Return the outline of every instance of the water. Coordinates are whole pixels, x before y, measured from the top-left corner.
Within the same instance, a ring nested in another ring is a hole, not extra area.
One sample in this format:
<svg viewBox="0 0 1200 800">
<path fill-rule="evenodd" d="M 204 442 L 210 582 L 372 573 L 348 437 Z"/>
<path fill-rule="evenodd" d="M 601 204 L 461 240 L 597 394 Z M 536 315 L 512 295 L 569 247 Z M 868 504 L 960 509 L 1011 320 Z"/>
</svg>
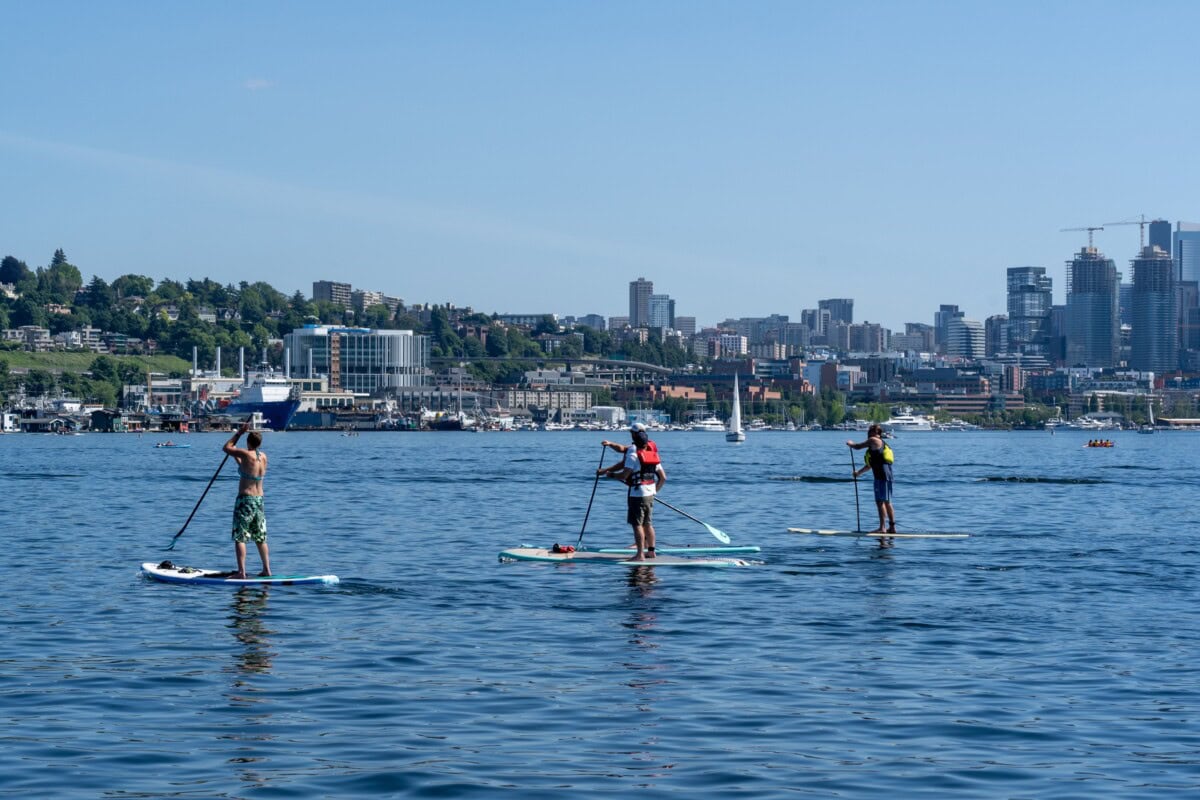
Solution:
<svg viewBox="0 0 1200 800">
<path fill-rule="evenodd" d="M 139 562 L 164 559 L 204 567 L 232 567 L 228 522 L 235 486 L 229 466 L 172 553 L 163 552 L 220 462 L 219 435 L 189 435 L 190 449 L 153 449 L 153 436 L 0 436 L 0 524 L 8 543 L 0 562 L 4 635 L 0 643 L 0 797 L 523 797 L 980 797 L 1197 796 L 1200 786 L 1196 632 L 1197 580 L 1195 435 L 1114 435 L 1115 449 L 1085 450 L 1086 433 L 907 434 L 896 440 L 896 510 L 901 528 L 973 531 L 971 540 L 909 540 L 882 551 L 867 542 L 788 535 L 787 526 L 854 527 L 856 516 L 845 433 L 759 433 L 735 447 L 716 434 L 658 435 L 669 479 L 663 498 L 747 544 L 761 544 L 763 566 L 718 571 L 497 563 L 497 551 L 517 544 L 575 543 L 601 453 L 599 434 L 269 434 L 268 518 L 275 572 L 334 572 L 340 586 L 233 590 L 156 584 L 138 577 Z M 620 486 L 600 484 L 585 542 L 628 545 Z M 716 543 L 702 527 L 660 506 L 655 513 L 660 543 Z M 868 482 L 859 484 L 864 528 L 876 523 Z"/>
</svg>

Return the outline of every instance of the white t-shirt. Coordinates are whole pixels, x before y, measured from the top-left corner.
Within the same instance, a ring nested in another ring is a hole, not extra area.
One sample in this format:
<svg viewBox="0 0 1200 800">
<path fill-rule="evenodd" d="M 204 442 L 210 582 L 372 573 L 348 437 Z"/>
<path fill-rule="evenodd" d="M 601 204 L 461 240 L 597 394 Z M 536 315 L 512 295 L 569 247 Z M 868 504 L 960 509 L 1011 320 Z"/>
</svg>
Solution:
<svg viewBox="0 0 1200 800">
<path fill-rule="evenodd" d="M 634 474 L 634 479 L 637 480 L 640 473 L 641 464 L 637 454 L 636 447 L 630 446 L 626 451 L 624 457 L 623 467 L 628 470 L 632 470 Z M 635 483 L 630 489 L 629 496 L 634 497 L 653 497 L 656 493 L 656 483 L 645 484 Z"/>
</svg>

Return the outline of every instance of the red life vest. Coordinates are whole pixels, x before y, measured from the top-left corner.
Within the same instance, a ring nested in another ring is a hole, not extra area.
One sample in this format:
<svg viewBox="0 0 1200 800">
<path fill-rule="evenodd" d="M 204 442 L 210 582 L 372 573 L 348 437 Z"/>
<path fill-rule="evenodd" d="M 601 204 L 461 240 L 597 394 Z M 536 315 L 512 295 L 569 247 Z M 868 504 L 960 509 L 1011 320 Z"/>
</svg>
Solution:
<svg viewBox="0 0 1200 800">
<path fill-rule="evenodd" d="M 631 485 L 636 484 L 649 485 L 657 483 L 657 469 L 661 462 L 656 443 L 648 440 L 645 448 L 635 450 L 639 463 L 639 470 L 630 480 Z"/>
</svg>

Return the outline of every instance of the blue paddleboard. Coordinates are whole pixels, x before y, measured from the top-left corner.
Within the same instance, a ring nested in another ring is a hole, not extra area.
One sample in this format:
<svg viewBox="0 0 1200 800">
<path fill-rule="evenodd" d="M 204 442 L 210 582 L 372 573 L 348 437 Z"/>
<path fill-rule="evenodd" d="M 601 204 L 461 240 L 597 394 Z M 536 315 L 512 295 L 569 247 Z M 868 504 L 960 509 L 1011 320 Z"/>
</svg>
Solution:
<svg viewBox="0 0 1200 800">
<path fill-rule="evenodd" d="M 271 585 L 338 584 L 340 579 L 334 575 L 274 575 L 266 577 L 249 576 L 243 579 L 231 578 L 228 572 L 216 570 L 208 570 L 176 565 L 168 561 L 158 563 L 148 562 L 141 565 L 142 573 L 151 579 L 169 583 L 203 585 L 256 586 Z"/>
</svg>

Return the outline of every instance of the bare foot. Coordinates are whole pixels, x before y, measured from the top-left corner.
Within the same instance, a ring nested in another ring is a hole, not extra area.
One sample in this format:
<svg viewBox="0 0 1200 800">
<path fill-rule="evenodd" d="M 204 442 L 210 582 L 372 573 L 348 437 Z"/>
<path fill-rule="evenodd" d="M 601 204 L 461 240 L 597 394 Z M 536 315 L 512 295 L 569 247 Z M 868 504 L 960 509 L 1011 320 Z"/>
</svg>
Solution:
<svg viewBox="0 0 1200 800">
<path fill-rule="evenodd" d="M 242 580 L 247 579 L 247 575 L 243 572 L 234 571 L 228 574 L 228 578 Z"/>
<path fill-rule="evenodd" d="M 645 561 L 647 559 L 640 553 L 626 560 L 628 561 L 639 562 Z"/>
<path fill-rule="evenodd" d="M 880 527 L 868 532 L 868 533 L 877 534 L 884 533 L 886 532 L 883 527 Z"/>
<path fill-rule="evenodd" d="M 272 576 L 272 573 L 264 571 L 265 572 L 260 572 L 257 577 L 263 578 Z"/>
</svg>

